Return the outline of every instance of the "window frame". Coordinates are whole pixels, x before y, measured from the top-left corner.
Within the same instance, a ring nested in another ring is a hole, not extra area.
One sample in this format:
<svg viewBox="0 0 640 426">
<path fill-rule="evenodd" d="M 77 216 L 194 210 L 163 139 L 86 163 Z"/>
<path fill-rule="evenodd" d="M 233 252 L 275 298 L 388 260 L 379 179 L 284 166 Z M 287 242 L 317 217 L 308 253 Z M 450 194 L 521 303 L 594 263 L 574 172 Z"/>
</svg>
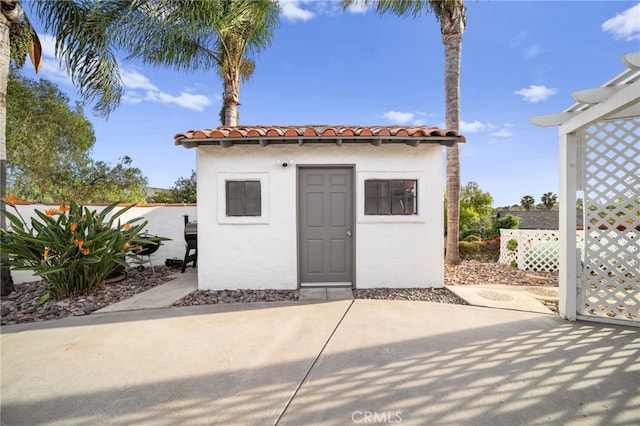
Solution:
<svg viewBox="0 0 640 426">
<path fill-rule="evenodd" d="M 261 198 L 262 194 L 262 186 L 260 180 L 226 180 L 225 183 L 225 212 L 227 217 L 260 217 L 262 214 Z M 251 190 L 246 187 L 250 184 L 255 184 L 258 183 L 258 195 L 254 196 L 246 194 Z M 238 204 L 231 201 L 239 201 L 239 213 L 232 212 L 232 204 Z M 240 195 L 238 196 L 232 196 L 232 192 L 238 191 L 239 189 Z M 250 206 L 251 202 L 255 203 L 257 208 L 253 208 Z M 232 191 L 232 186 L 238 187 Z"/>
<path fill-rule="evenodd" d="M 218 172 L 216 175 L 216 197 L 214 202 L 216 203 L 217 221 L 220 224 L 237 225 L 252 225 L 269 224 L 269 184 L 268 173 L 264 172 L 249 173 L 235 172 Z M 261 212 L 260 216 L 227 216 L 227 199 L 226 195 L 227 181 L 260 181 L 261 202 Z"/>
<path fill-rule="evenodd" d="M 376 178 L 364 179 L 364 216 L 419 216 L 418 203 L 418 179 L 414 178 L 393 178 L 389 179 Z M 406 190 L 410 185 L 411 191 Z M 375 190 L 375 194 L 370 193 Z M 411 209 L 406 208 L 411 205 Z M 410 197 L 406 194 L 412 194 Z M 399 185 L 400 191 L 397 190 Z M 398 209 L 398 205 L 402 208 Z"/>
</svg>

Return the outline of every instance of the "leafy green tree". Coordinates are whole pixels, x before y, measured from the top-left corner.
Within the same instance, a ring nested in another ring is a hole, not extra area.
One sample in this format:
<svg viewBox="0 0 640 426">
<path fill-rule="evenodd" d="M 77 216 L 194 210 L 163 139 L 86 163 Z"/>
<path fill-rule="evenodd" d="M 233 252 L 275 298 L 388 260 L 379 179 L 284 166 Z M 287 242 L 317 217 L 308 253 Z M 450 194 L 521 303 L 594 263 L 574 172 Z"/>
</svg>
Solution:
<svg viewBox="0 0 640 426">
<path fill-rule="evenodd" d="M 68 97 L 53 84 L 46 80 L 35 81 L 21 76 L 13 67 L 9 76 L 7 92 L 7 123 L 6 127 L 8 178 L 12 193 L 17 193 L 21 199 L 39 199 L 41 194 L 51 193 L 54 187 L 59 185 L 52 178 L 56 170 L 68 168 L 84 161 L 87 152 L 93 145 L 95 141 L 92 125 L 85 117 L 81 107 L 77 103 L 74 108 L 70 106 Z"/>
<path fill-rule="evenodd" d="M 122 18 L 128 30 L 114 35 L 118 44 L 131 53 L 131 57 L 138 58 L 147 63 L 165 65 L 181 70 L 216 69 L 223 81 L 223 95 L 224 125 L 237 126 L 240 88 L 240 82 L 252 75 L 255 65 L 253 57 L 270 45 L 274 29 L 278 23 L 279 5 L 273 0 L 238 1 L 234 0 L 211 0 L 207 1 L 162 1 L 139 8 Z"/>
<path fill-rule="evenodd" d="M 53 197 L 58 200 L 75 200 L 85 204 L 94 203 L 107 203 L 120 202 L 137 203 L 146 201 L 146 195 L 145 188 L 148 182 L 140 169 L 132 166 L 132 158 L 123 155 L 115 166 L 103 161 L 95 161 L 90 159 L 83 164 L 78 164 L 76 168 L 61 170 L 55 175 L 54 179 L 60 182 L 64 182 L 64 185 L 59 185 Z"/>
<path fill-rule="evenodd" d="M 463 0 L 416 0 L 412 1 L 402 0 L 361 0 L 365 4 L 374 4 L 377 12 L 381 14 L 389 13 L 403 17 L 410 16 L 414 18 L 419 17 L 423 13 L 433 13 L 440 24 L 441 34 L 445 52 L 445 95 L 446 111 L 445 124 L 448 129 L 459 130 L 460 102 L 460 64 L 461 58 L 462 36 L 466 26 L 466 7 Z M 447 238 L 445 264 L 460 264 L 459 246 L 460 210 L 460 161 L 458 144 L 446 148 Z M 340 0 L 344 8 L 361 1 L 357 0 Z"/>
<path fill-rule="evenodd" d="M 543 205 L 545 209 L 550 210 L 554 207 L 558 200 L 558 199 L 557 195 L 551 192 L 547 192 L 542 195 L 541 200 Z"/>
<path fill-rule="evenodd" d="M 460 199 L 460 236 L 463 239 L 472 234 L 475 234 L 484 237 L 488 228 L 491 223 L 493 197 L 487 192 L 482 191 L 476 182 L 471 181 L 461 188 Z"/>
<path fill-rule="evenodd" d="M 28 48 L 31 44 L 25 36 L 25 31 L 21 31 L 26 25 L 24 13 L 19 3 L 13 0 L 0 0 L 0 209 L 4 209 L 7 195 L 7 163 L 5 130 L 6 126 L 6 98 L 10 63 L 12 56 L 19 59 L 15 61 L 20 65 L 24 62 Z M 1 272 L 0 281 L 0 296 L 6 296 L 15 290 L 9 268 L 5 265 L 8 259 L 5 253 L 0 253 Z M 6 229 L 6 218 L 3 213 L 0 217 L 0 232 Z"/>
<path fill-rule="evenodd" d="M 487 238 L 495 238 L 500 236 L 500 229 L 518 229 L 521 221 L 521 218 L 508 214 L 500 218 L 497 218 L 493 223 L 488 233 Z"/>
<path fill-rule="evenodd" d="M 35 13 L 43 23 L 44 31 L 52 33 L 56 41 L 56 54 L 65 65 L 78 90 L 85 100 L 95 101 L 95 109 L 98 114 L 106 116 L 119 104 L 123 90 L 115 53 L 119 49 L 143 45 L 151 51 L 162 52 L 165 44 L 175 42 L 178 47 L 167 55 L 178 54 L 173 63 L 181 65 L 190 61 L 200 44 L 189 45 L 189 40 L 198 42 L 199 37 L 208 38 L 211 32 L 203 22 L 209 23 L 212 18 L 223 16 L 230 9 L 238 15 L 226 15 L 227 22 L 240 23 L 228 27 L 229 32 L 236 31 L 253 18 L 248 12 L 254 8 L 253 2 L 228 0 L 194 1 L 156 0 L 108 1 L 66 0 L 62 1 L 42 1 L 34 2 Z M 38 70 L 41 63 L 41 51 L 38 38 L 25 15 L 20 0 L 0 0 L 0 201 L 0 208 L 4 208 L 7 188 L 6 171 L 7 166 L 5 129 L 6 123 L 6 92 L 10 59 L 19 65 L 24 62 L 27 44 L 34 67 Z M 0 293 L 4 297 L 14 289 L 9 269 L 3 266 Z M 158 36 L 150 43 L 146 36 L 150 31 Z M 257 37 L 247 44 L 260 49 Z M 0 219 L 0 228 L 6 229 L 6 221 L 4 215 Z M 270 22 L 266 20 L 257 23 L 257 28 Z M 148 25 L 157 25 L 156 29 L 147 31 Z M 157 17 L 168 17 L 158 22 Z M 12 43 L 11 38 L 20 38 Z M 141 19 L 150 16 L 155 19 Z M 277 17 L 277 11 L 271 15 Z M 4 264 L 4 255 L 0 260 Z M 169 33 L 162 32 L 169 28 Z M 251 36 L 262 33 L 258 31 Z"/>
<path fill-rule="evenodd" d="M 68 97 L 53 84 L 46 80 L 35 81 L 22 76 L 13 68 L 9 78 L 7 98 L 7 144 L 9 192 L 18 195 L 19 199 L 58 202 L 74 200 L 81 203 L 136 202 L 144 201 L 146 180 L 139 169 L 131 167 L 131 159 L 125 156 L 114 168 L 104 162 L 91 160 L 89 153 L 95 142 L 92 125 L 85 117 L 80 105 L 70 106 Z"/>
<path fill-rule="evenodd" d="M 190 178 L 179 178 L 175 183 L 173 187 L 167 191 L 160 191 L 152 197 L 150 201 L 156 203 L 197 203 L 197 178 L 196 173 L 193 169 Z"/>
<path fill-rule="evenodd" d="M 529 195 L 524 195 L 526 196 L 523 196 L 520 203 L 523 208 L 527 211 L 530 211 L 535 205 L 535 200 L 533 196 Z"/>
<path fill-rule="evenodd" d="M 63 60 L 81 94 L 86 98 L 96 100 L 96 110 L 106 115 L 118 104 L 122 91 L 122 84 L 117 71 L 117 64 L 102 24 L 104 20 L 93 12 L 97 3 L 78 0 L 66 1 L 43 1 L 35 3 L 36 12 L 43 22 L 45 31 L 52 30 L 56 39 L 56 51 Z M 26 44 L 37 72 L 41 63 L 41 52 L 37 36 L 25 16 L 20 0 L 0 0 L 0 200 L 0 208 L 4 208 L 7 186 L 6 125 L 6 100 L 10 60 L 12 59 L 19 65 L 25 62 Z M 0 295 L 7 296 L 13 289 L 13 281 L 6 265 L 1 267 L 2 273 L 0 287 Z M 3 214 L 0 223 L 2 229 L 6 229 L 6 221 Z M 5 265 L 6 259 L 3 252 L 1 262 Z M 31 41 L 25 42 L 30 35 Z"/>
</svg>

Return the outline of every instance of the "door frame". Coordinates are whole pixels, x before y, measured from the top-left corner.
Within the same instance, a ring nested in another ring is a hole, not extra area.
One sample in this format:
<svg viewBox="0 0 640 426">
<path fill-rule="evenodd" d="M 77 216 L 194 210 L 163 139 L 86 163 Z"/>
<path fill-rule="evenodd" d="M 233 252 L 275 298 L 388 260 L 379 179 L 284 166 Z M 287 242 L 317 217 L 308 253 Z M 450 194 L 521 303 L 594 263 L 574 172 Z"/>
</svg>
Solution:
<svg viewBox="0 0 640 426">
<path fill-rule="evenodd" d="M 295 204 L 296 214 L 296 237 L 297 273 L 298 289 L 302 288 L 302 279 L 301 266 L 302 260 L 301 253 L 302 247 L 300 227 L 301 227 L 300 208 L 300 178 L 301 170 L 309 170 L 318 169 L 322 170 L 331 169 L 342 169 L 349 170 L 351 174 L 352 195 L 351 199 L 351 203 L 352 236 L 351 253 L 352 257 L 351 262 L 351 284 L 348 288 L 356 288 L 356 279 L 357 223 L 357 185 L 355 173 L 355 164 L 296 164 L 296 200 Z M 327 287 L 319 282 L 317 286 L 311 285 L 305 285 L 304 288 Z M 335 285 L 336 288 L 344 288 L 348 286 Z"/>
</svg>

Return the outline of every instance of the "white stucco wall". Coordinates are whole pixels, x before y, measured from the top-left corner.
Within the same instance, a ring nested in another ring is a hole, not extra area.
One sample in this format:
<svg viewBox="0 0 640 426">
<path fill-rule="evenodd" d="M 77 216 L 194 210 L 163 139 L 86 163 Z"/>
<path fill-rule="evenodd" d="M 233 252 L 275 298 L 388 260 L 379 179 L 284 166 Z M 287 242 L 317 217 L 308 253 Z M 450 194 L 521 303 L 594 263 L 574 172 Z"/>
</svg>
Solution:
<svg viewBox="0 0 640 426">
<path fill-rule="evenodd" d="M 367 144 L 346 144 L 340 147 L 334 144 L 307 145 L 301 147 L 286 145 L 218 147 L 204 146 L 197 148 L 198 200 L 198 280 L 200 289 L 272 288 L 277 289 L 298 289 L 297 218 L 297 167 L 318 165 L 342 165 L 354 167 L 355 225 L 355 284 L 357 288 L 394 287 L 442 287 L 444 283 L 443 260 L 443 180 L 442 147 L 434 144 L 412 147 L 405 145 L 384 145 L 377 147 Z M 418 179 L 418 216 L 364 216 L 364 179 Z M 225 218 L 224 182 L 228 179 L 260 179 L 262 183 L 263 216 L 259 218 Z M 285 168 L 281 166 L 283 161 L 291 164 Z"/>
<path fill-rule="evenodd" d="M 185 252 L 184 227 L 184 214 L 189 215 L 189 221 L 197 220 L 197 210 L 195 205 L 152 205 L 148 206 L 135 206 L 120 216 L 122 223 L 138 217 L 143 217 L 148 223 L 144 230 L 151 234 L 168 238 L 172 240 L 163 242 L 156 252 L 152 254 L 150 258 L 153 265 L 163 265 L 166 259 L 174 258 L 183 259 Z M 34 210 L 42 211 L 55 206 L 39 204 L 31 204 L 29 205 L 18 205 L 18 210 L 27 222 L 35 215 Z M 35 276 L 29 271 L 11 271 L 15 283 L 20 283 L 41 279 Z M 91 210 L 101 211 L 107 206 L 101 205 L 97 206 L 91 205 L 85 205 Z M 114 212 L 119 210 L 124 207 L 115 207 Z"/>
</svg>

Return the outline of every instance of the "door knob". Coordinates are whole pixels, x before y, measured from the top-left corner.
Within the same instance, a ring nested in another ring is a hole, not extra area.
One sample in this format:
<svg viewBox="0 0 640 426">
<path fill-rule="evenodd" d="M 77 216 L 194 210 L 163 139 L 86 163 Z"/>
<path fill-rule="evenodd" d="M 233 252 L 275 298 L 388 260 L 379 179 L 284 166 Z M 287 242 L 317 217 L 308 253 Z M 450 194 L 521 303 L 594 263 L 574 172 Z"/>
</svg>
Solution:
<svg viewBox="0 0 640 426">
<path fill-rule="evenodd" d="M 352 232 L 350 231 L 348 231 L 346 232 L 347 236 L 352 236 Z"/>
</svg>

